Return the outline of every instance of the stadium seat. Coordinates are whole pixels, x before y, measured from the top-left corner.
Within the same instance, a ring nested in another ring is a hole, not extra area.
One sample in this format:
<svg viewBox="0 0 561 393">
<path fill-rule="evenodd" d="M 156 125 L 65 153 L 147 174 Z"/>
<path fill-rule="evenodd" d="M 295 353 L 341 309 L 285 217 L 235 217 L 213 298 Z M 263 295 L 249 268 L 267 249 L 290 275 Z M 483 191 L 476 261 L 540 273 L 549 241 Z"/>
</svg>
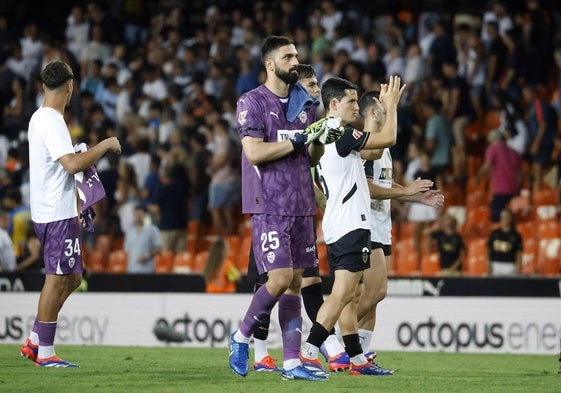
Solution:
<svg viewBox="0 0 561 393">
<path fill-rule="evenodd" d="M 109 254 L 107 254 L 101 250 L 97 249 L 93 249 L 92 251 L 88 252 L 86 263 L 86 269 L 91 272 L 104 272 L 106 269 L 106 265 Z"/>
<path fill-rule="evenodd" d="M 491 230 L 490 207 L 489 205 L 483 205 L 485 206 L 480 206 L 469 209 L 467 209 L 466 220 L 462 228 L 462 233 L 465 238 L 473 238 L 488 237 Z"/>
<path fill-rule="evenodd" d="M 436 252 L 426 254 L 421 257 L 421 276 L 436 276 L 440 275 L 441 271 L 440 260 L 440 254 Z"/>
<path fill-rule="evenodd" d="M 181 251 L 175 254 L 173 259 L 172 272 L 175 273 L 182 273 L 186 274 L 190 273 L 193 265 L 193 257 L 190 251 L 184 250 L 186 251 Z"/>
<path fill-rule="evenodd" d="M 521 222 L 517 224 L 516 225 L 516 229 L 519 233 L 521 236 L 523 240 L 528 239 L 534 239 L 535 237 L 535 230 L 536 226 L 534 222 L 532 221 L 524 221 L 526 222 Z"/>
<path fill-rule="evenodd" d="M 395 272 L 397 276 L 407 276 L 418 275 L 420 274 L 419 263 L 419 254 L 411 248 L 411 250 L 405 249 L 399 249 L 396 260 L 396 270 Z"/>
<path fill-rule="evenodd" d="M 197 253 L 193 261 L 194 263 L 192 266 L 192 272 L 197 273 L 202 273 L 207 262 L 208 257 L 209 253 L 208 250 L 202 250 Z"/>
<path fill-rule="evenodd" d="M 534 207 L 546 205 L 557 205 L 559 202 L 559 195 L 557 190 L 549 188 L 544 188 L 540 190 L 533 189 L 532 194 L 532 204 Z"/>
<path fill-rule="evenodd" d="M 558 221 L 557 206 L 555 205 L 540 205 L 535 207 L 535 212 L 534 216 L 536 221 L 542 222 L 549 221 Z"/>
<path fill-rule="evenodd" d="M 551 275 L 556 275 L 560 274 L 560 258 L 559 253 L 561 246 L 561 238 L 557 237 L 558 238 L 542 239 L 539 242 L 536 269 L 537 274 L 550 276 Z"/>
<path fill-rule="evenodd" d="M 111 251 L 113 250 L 112 247 L 112 236 L 108 234 L 98 234 L 96 237 L 94 247 L 96 250 L 100 250 L 108 256 Z"/>
<path fill-rule="evenodd" d="M 169 250 L 163 250 L 157 254 L 154 259 L 154 273 L 168 273 L 172 272 L 174 253 Z"/>
<path fill-rule="evenodd" d="M 466 261 L 467 269 L 463 273 L 464 275 L 469 276 L 485 276 L 489 274 L 489 269 L 487 257 L 486 255 L 468 255 L 465 260 Z"/>
<path fill-rule="evenodd" d="M 543 222 L 537 222 L 537 239 L 544 239 L 557 238 L 560 236 L 559 225 L 558 221 L 547 221 Z"/>
<path fill-rule="evenodd" d="M 108 262 L 107 271 L 111 273 L 127 273 L 128 256 L 126 250 L 120 249 L 122 250 L 114 250 L 110 252 Z"/>
<path fill-rule="evenodd" d="M 481 238 L 474 238 L 468 241 L 466 247 L 466 257 L 463 264 L 462 269 L 463 273 L 467 273 L 470 267 L 469 268 L 470 261 L 467 260 L 470 258 L 476 258 L 482 256 L 487 260 L 487 238 L 479 237 Z"/>
<path fill-rule="evenodd" d="M 477 207 L 483 206 L 487 206 L 489 203 L 489 196 L 487 191 L 478 189 L 470 193 L 466 196 L 466 205 L 467 211 Z"/>
</svg>

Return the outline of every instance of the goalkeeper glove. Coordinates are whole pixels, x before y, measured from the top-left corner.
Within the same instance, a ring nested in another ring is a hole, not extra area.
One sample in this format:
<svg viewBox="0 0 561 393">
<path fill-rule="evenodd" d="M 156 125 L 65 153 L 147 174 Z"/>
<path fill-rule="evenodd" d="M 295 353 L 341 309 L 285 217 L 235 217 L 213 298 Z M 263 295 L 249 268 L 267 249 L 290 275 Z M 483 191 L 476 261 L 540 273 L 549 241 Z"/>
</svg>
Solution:
<svg viewBox="0 0 561 393">
<path fill-rule="evenodd" d="M 324 125 L 326 125 L 325 130 L 318 139 L 322 144 L 328 144 L 333 143 L 340 139 L 343 135 L 345 130 L 343 126 L 341 126 L 341 118 L 329 117 Z"/>
<path fill-rule="evenodd" d="M 308 126 L 303 133 L 298 133 L 293 137 L 289 139 L 292 143 L 295 151 L 300 149 L 308 145 L 320 137 L 325 130 L 327 121 L 327 118 L 323 118 Z"/>
</svg>

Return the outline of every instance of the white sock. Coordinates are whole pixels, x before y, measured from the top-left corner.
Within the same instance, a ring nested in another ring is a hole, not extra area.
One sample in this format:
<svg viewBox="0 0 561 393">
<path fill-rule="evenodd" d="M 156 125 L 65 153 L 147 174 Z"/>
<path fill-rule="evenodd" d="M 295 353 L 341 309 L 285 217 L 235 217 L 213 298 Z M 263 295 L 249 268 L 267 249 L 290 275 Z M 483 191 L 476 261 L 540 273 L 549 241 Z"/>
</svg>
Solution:
<svg viewBox="0 0 561 393">
<path fill-rule="evenodd" d="M 249 343 L 249 337 L 245 337 L 240 331 L 239 329 L 235 332 L 234 336 L 234 340 L 237 342 L 245 343 Z"/>
<path fill-rule="evenodd" d="M 319 348 L 307 342 L 305 342 L 302 346 L 301 351 L 303 357 L 310 359 L 317 359 L 319 354 Z"/>
<path fill-rule="evenodd" d="M 37 333 L 33 331 L 30 334 L 29 339 L 33 345 L 39 345 L 39 338 Z"/>
<path fill-rule="evenodd" d="M 358 365 L 363 365 L 367 363 L 369 363 L 363 353 L 350 358 L 350 360 L 353 364 Z"/>
<path fill-rule="evenodd" d="M 344 347 L 340 342 L 338 338 L 335 334 L 330 334 L 324 343 L 325 350 L 326 350 L 329 357 L 333 357 L 338 355 L 343 352 L 345 352 L 345 348 Z"/>
<path fill-rule="evenodd" d="M 301 365 L 301 363 L 299 359 L 290 359 L 283 361 L 283 369 L 288 370 L 290 370 Z"/>
<path fill-rule="evenodd" d="M 364 353 L 368 352 L 370 349 L 370 345 L 373 333 L 373 331 L 364 329 L 359 329 L 358 332 L 360 343 Z"/>
<path fill-rule="evenodd" d="M 267 342 L 266 340 L 254 339 L 254 358 L 256 362 L 260 361 L 265 357 L 269 355 L 268 351 Z"/>
<path fill-rule="evenodd" d="M 43 359 L 51 357 L 56 355 L 55 353 L 54 346 L 55 345 L 51 346 L 39 346 L 38 351 L 38 353 L 37 357 Z"/>
</svg>

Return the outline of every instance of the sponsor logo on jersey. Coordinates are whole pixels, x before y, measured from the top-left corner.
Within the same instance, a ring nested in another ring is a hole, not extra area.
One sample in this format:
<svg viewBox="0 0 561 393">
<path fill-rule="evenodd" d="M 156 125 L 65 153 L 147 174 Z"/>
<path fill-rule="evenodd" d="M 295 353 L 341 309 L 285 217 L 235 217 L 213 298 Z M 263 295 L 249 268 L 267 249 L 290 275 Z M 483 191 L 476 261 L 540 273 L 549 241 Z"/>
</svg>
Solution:
<svg viewBox="0 0 561 393">
<path fill-rule="evenodd" d="M 353 137 L 357 140 L 361 138 L 363 134 L 364 133 L 358 130 L 354 129 L 353 130 L 353 134 L 352 132 Z"/>
<path fill-rule="evenodd" d="M 238 122 L 241 126 L 242 125 L 246 122 L 246 118 L 248 111 L 246 110 L 244 111 L 239 112 L 238 117 Z"/>
<path fill-rule="evenodd" d="M 276 112 L 270 111 L 270 115 L 271 115 L 277 118 L 277 120 L 279 120 L 279 116 L 278 112 Z"/>
</svg>

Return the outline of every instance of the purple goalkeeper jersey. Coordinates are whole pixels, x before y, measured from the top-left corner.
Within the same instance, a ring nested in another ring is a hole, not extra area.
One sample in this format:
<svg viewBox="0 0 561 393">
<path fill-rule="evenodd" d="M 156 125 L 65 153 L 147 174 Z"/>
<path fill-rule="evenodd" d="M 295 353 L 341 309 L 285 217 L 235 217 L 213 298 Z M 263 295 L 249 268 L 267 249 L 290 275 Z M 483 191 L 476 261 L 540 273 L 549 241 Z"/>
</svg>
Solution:
<svg viewBox="0 0 561 393">
<path fill-rule="evenodd" d="M 316 215 L 316 206 L 312 182 L 309 156 L 305 147 L 280 159 L 255 166 L 249 163 L 246 156 L 242 152 L 242 194 L 243 212 L 247 214 L 265 214 L 285 216 L 303 216 Z M 262 138 L 264 142 L 273 142 L 285 140 L 304 130 L 309 125 L 315 121 L 316 106 L 311 107 L 302 111 L 292 123 L 285 118 L 288 105 L 288 98 L 279 98 L 263 85 L 255 89 L 242 95 L 237 102 L 237 123 L 240 140 L 247 136 L 258 138 Z"/>
</svg>

